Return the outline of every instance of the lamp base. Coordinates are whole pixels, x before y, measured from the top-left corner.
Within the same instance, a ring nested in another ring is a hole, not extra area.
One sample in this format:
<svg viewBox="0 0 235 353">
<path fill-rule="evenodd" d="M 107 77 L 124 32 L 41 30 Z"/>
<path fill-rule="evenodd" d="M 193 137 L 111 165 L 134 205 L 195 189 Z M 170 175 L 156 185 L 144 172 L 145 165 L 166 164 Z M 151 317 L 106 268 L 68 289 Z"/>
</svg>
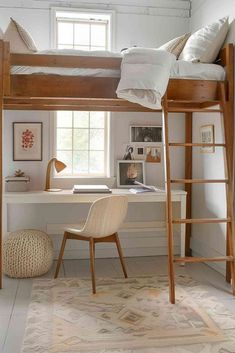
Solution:
<svg viewBox="0 0 235 353">
<path fill-rule="evenodd" d="M 47 192 L 57 192 L 62 191 L 62 189 L 56 188 L 51 188 L 49 189 L 44 190 Z"/>
</svg>

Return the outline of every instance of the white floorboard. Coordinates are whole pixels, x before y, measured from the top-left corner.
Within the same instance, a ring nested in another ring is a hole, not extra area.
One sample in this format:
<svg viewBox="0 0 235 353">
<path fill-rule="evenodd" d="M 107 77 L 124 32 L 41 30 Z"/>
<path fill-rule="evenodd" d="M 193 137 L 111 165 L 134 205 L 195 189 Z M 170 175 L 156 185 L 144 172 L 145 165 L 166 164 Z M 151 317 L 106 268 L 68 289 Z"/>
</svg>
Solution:
<svg viewBox="0 0 235 353">
<path fill-rule="evenodd" d="M 0 292 L 0 353 L 19 353 L 23 338 L 27 314 L 28 306 L 30 302 L 31 292 L 33 281 L 32 279 L 11 279 L 4 276 L 3 288 Z M 231 294 L 230 287 L 225 281 L 224 277 L 209 267 L 203 264 L 187 264 L 187 266 L 176 266 L 176 273 L 187 273 L 195 279 L 207 286 L 209 292 L 219 298 L 222 303 L 235 315 L 235 299 Z M 134 257 L 125 259 L 129 277 L 134 276 L 162 274 L 167 274 L 167 258 L 163 256 L 155 257 Z M 81 278 L 90 277 L 90 273 L 89 260 L 64 260 L 60 272 L 59 277 L 77 277 Z M 96 259 L 96 277 L 119 277 L 123 276 L 122 269 L 118 258 L 110 259 Z M 53 278 L 55 270 L 56 263 L 54 262 L 50 271 L 42 277 Z"/>
</svg>

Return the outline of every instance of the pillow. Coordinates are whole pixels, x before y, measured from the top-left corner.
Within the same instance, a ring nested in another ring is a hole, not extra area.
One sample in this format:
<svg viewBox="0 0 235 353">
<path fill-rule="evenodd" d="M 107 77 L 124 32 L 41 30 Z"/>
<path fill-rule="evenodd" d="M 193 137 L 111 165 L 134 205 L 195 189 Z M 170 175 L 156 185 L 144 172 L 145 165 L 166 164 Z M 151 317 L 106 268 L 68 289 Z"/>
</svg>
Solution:
<svg viewBox="0 0 235 353">
<path fill-rule="evenodd" d="M 200 29 L 196 32 L 191 35 L 186 44 L 183 50 L 180 55 L 179 59 L 182 60 L 194 62 L 213 63 L 216 59 L 220 49 L 222 46 L 226 36 L 229 28 L 228 17 L 225 17 L 207 26 Z"/>
<path fill-rule="evenodd" d="M 187 41 L 190 36 L 190 33 L 187 33 L 179 37 L 177 37 L 168 42 L 164 44 L 160 47 L 157 49 L 165 50 L 173 54 L 178 58 L 184 47 Z"/>
<path fill-rule="evenodd" d="M 37 49 L 33 39 L 29 33 L 19 24 L 14 20 L 11 18 L 10 22 L 8 26 L 4 35 L 4 40 L 10 42 L 10 52 L 15 53 L 32 53 L 37 51 Z"/>
</svg>

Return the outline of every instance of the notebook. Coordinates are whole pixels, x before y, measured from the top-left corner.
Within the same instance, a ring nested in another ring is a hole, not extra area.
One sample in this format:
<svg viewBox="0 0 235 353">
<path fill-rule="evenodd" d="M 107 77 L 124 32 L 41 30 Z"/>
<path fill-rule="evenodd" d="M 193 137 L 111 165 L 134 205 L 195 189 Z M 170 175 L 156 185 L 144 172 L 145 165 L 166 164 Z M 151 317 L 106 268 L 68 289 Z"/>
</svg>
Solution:
<svg viewBox="0 0 235 353">
<path fill-rule="evenodd" d="M 113 190 L 109 189 L 107 185 L 74 185 L 73 189 L 73 193 L 111 193 L 112 191 Z"/>
</svg>

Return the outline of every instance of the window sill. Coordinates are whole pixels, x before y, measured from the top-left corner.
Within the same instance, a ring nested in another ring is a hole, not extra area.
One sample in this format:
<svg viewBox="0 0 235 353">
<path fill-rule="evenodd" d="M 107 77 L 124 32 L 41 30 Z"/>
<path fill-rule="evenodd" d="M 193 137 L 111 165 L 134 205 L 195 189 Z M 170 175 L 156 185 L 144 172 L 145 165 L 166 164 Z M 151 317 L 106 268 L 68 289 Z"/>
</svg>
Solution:
<svg viewBox="0 0 235 353">
<path fill-rule="evenodd" d="M 65 189 L 70 189 L 76 184 L 94 184 L 98 185 L 103 184 L 107 185 L 109 188 L 113 188 L 115 186 L 116 182 L 116 178 L 114 177 L 74 177 L 66 176 L 60 177 L 62 176 L 55 177 L 55 176 L 51 178 L 51 183 L 53 187 Z"/>
</svg>

